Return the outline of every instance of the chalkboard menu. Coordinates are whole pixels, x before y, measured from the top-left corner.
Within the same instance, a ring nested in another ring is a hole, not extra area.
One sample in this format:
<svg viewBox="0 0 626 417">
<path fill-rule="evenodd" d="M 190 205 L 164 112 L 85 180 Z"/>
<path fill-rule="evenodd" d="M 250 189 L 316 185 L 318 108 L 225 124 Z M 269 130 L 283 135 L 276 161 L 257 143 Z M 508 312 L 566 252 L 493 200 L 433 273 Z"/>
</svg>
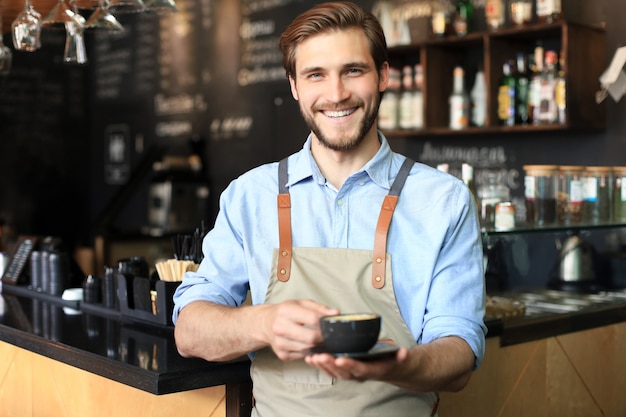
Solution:
<svg viewBox="0 0 626 417">
<path fill-rule="evenodd" d="M 76 240 L 86 209 L 79 204 L 89 200 L 86 196 L 88 176 L 78 174 L 87 171 L 89 149 L 87 67 L 68 65 L 63 62 L 65 31 L 45 30 L 42 34 L 42 48 L 34 53 L 14 51 L 12 69 L 7 78 L 0 80 L 0 217 L 19 232 L 61 236 L 69 241 Z M 10 36 L 4 39 L 5 45 L 11 45 Z"/>
</svg>

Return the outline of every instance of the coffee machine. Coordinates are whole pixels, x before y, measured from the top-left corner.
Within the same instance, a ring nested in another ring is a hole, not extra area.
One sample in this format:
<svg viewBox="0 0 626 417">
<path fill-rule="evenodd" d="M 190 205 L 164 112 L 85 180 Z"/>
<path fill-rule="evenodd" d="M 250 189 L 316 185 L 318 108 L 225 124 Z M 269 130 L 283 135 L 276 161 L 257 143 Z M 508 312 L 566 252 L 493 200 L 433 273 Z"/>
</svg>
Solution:
<svg viewBox="0 0 626 417">
<path fill-rule="evenodd" d="M 169 233 L 184 233 L 193 232 L 201 223 L 207 219 L 209 204 L 209 191 L 208 182 L 202 171 L 201 159 L 195 155 L 187 157 L 180 157 L 168 156 L 153 164 L 153 174 L 149 189 L 148 214 L 149 225 L 151 234 L 158 235 Z"/>
</svg>

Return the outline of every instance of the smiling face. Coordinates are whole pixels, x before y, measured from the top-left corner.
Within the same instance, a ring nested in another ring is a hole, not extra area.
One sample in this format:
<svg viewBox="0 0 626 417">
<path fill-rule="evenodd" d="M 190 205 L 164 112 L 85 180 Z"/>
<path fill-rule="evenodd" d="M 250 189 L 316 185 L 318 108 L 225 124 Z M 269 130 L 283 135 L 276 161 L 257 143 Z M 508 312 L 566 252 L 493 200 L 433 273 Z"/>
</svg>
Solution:
<svg viewBox="0 0 626 417">
<path fill-rule="evenodd" d="M 362 30 L 356 29 L 334 30 L 309 37 L 297 46 L 295 53 L 296 62 L 295 79 L 290 77 L 292 95 L 299 103 L 300 110 L 315 139 L 323 146 L 334 151 L 348 151 L 356 149 L 365 139 L 377 141 L 376 122 L 381 92 L 386 89 L 388 77 L 388 63 L 384 64 L 379 73 L 372 58 L 368 41 Z"/>
</svg>

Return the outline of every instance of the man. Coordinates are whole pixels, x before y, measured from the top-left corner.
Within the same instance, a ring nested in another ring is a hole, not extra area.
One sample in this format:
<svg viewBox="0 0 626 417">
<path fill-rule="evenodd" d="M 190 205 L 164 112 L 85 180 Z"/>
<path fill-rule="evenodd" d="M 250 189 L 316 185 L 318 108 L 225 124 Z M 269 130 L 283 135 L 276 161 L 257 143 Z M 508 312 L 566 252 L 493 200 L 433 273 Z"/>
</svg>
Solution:
<svg viewBox="0 0 626 417">
<path fill-rule="evenodd" d="M 380 100 L 388 82 L 389 67 L 383 31 L 374 16 L 351 3 L 328 3 L 316 6 L 295 19 L 281 36 L 280 45 L 292 93 L 311 132 L 302 150 L 282 162 L 257 167 L 231 183 L 222 195 L 216 224 L 203 243 L 204 259 L 196 273 L 188 273 L 175 295 L 175 337 L 180 354 L 220 362 L 251 352 L 254 405 L 253 416 L 435 416 L 439 391 L 463 389 L 484 355 L 484 293 L 481 243 L 476 209 L 467 187 L 457 179 L 392 152 L 385 137 L 377 131 L 376 118 Z M 383 315 L 381 337 L 401 346 L 393 358 L 365 361 L 313 351 L 323 342 L 317 321 L 324 315 L 371 311 Z M 253 305 L 241 306 L 249 289 Z"/>
</svg>

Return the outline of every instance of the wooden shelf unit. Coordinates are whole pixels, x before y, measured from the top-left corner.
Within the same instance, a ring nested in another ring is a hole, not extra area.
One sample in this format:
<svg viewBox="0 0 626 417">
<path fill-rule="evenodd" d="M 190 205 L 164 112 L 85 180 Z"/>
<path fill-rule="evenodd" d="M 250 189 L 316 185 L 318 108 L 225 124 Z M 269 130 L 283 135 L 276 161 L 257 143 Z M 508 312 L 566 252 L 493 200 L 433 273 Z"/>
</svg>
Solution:
<svg viewBox="0 0 626 417">
<path fill-rule="evenodd" d="M 391 67 L 401 68 L 405 65 L 421 63 L 424 69 L 424 128 L 420 130 L 403 130 L 385 131 L 387 135 L 396 137 L 429 135 L 502 134 L 521 132 L 582 130 L 602 130 L 605 126 L 605 106 L 595 102 L 595 93 L 600 87 L 599 78 L 607 64 L 605 29 L 564 21 L 547 24 L 537 23 L 520 27 L 508 27 L 500 30 L 475 32 L 462 37 L 456 36 L 426 40 L 419 43 L 388 48 Z M 502 65 L 507 60 L 514 59 L 519 51 L 529 56 L 539 41 L 546 50 L 555 50 L 559 55 L 564 54 L 563 67 L 566 79 L 566 123 L 550 125 L 528 125 L 500 126 L 497 116 L 497 91 L 502 75 Z M 465 69 L 465 87 L 469 94 L 474 83 L 476 71 L 480 66 L 484 70 L 487 87 L 487 117 L 485 127 L 470 127 L 461 131 L 448 129 L 449 108 L 448 99 L 452 90 L 453 68 L 458 65 Z"/>
</svg>

